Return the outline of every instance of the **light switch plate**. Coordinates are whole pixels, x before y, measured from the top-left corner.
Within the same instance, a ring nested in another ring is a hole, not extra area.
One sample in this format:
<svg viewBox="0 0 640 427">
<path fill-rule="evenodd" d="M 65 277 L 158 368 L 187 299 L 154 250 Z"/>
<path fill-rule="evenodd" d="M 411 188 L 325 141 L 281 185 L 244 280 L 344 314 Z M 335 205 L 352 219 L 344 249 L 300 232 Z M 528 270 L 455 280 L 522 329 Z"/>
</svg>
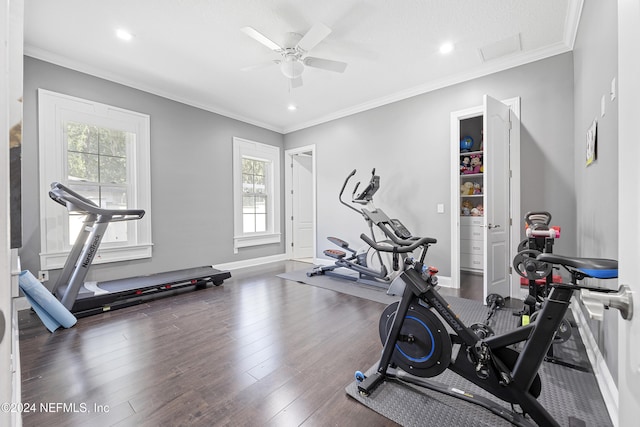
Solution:
<svg viewBox="0 0 640 427">
<path fill-rule="evenodd" d="M 615 76 L 612 80 L 611 84 L 610 95 L 610 100 L 613 101 L 616 97 L 616 80 Z"/>
</svg>

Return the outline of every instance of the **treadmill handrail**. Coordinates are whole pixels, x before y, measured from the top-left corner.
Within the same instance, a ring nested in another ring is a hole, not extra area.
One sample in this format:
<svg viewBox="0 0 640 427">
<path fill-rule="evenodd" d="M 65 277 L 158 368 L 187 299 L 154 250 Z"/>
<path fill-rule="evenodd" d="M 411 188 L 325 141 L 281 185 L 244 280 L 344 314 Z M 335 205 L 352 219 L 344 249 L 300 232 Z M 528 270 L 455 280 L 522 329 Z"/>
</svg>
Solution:
<svg viewBox="0 0 640 427">
<path fill-rule="evenodd" d="M 64 206 L 70 211 L 105 216 L 109 216 L 111 222 L 134 220 L 141 219 L 145 214 L 145 210 L 139 209 L 105 209 L 100 207 L 94 202 L 88 199 L 58 182 L 52 182 L 49 194 L 50 198 L 56 202 Z"/>
</svg>

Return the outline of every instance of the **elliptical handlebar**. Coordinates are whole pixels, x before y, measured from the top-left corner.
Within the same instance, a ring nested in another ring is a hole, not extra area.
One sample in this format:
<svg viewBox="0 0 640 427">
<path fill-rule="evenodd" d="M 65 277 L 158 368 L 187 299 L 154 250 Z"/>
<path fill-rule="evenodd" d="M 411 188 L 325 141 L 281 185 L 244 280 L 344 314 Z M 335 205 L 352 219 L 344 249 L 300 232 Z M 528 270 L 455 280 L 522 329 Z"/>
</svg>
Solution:
<svg viewBox="0 0 640 427">
<path fill-rule="evenodd" d="M 406 253 L 411 252 L 421 246 L 426 246 L 437 243 L 436 239 L 427 237 L 423 237 L 416 240 L 410 240 L 394 239 L 394 246 L 381 245 L 374 241 L 365 234 L 364 233 L 360 235 L 361 239 L 374 249 L 381 252 L 398 253 Z"/>
<path fill-rule="evenodd" d="M 114 222 L 119 221 L 124 221 L 141 219 L 145 215 L 145 211 L 141 209 L 105 209 L 100 207 L 94 202 L 58 182 L 52 182 L 49 194 L 50 198 L 56 202 L 64 206 L 70 211 L 111 217 L 110 221 Z"/>
<path fill-rule="evenodd" d="M 349 204 L 342 200 L 342 196 L 349 181 L 356 173 L 356 169 L 354 169 L 347 177 L 344 182 L 339 194 L 339 201 L 344 205 L 360 214 L 362 214 L 362 212 Z M 354 188 L 354 194 L 357 189 L 359 185 L 359 181 Z"/>
</svg>

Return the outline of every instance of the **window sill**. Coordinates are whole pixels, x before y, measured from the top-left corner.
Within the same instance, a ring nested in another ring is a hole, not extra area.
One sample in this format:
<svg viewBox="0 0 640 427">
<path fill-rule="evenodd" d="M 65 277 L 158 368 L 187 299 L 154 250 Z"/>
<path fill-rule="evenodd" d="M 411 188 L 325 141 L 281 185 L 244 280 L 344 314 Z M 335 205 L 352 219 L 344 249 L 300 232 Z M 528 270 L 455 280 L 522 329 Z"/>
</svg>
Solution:
<svg viewBox="0 0 640 427">
<path fill-rule="evenodd" d="M 99 249 L 92 263 L 93 264 L 100 264 L 138 259 L 151 258 L 152 254 L 152 244 L 144 244 L 140 245 L 122 247 L 104 248 Z M 62 269 L 70 253 L 69 252 L 47 253 L 40 254 L 41 270 Z"/>
<path fill-rule="evenodd" d="M 234 251 L 236 254 L 239 248 L 263 245 L 268 244 L 281 243 L 281 233 L 273 233 L 271 234 L 261 234 L 246 236 L 242 236 L 234 237 Z"/>
</svg>

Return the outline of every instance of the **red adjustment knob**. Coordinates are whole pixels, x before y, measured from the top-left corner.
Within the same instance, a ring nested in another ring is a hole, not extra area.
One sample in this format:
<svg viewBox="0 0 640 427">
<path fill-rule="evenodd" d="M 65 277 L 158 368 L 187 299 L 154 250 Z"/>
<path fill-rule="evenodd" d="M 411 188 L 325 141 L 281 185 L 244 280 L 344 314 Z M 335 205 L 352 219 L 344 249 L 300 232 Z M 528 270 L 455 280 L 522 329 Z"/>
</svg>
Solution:
<svg viewBox="0 0 640 427">
<path fill-rule="evenodd" d="M 429 275 L 434 275 L 438 273 L 438 268 L 433 266 L 429 266 L 428 269 Z"/>
</svg>

